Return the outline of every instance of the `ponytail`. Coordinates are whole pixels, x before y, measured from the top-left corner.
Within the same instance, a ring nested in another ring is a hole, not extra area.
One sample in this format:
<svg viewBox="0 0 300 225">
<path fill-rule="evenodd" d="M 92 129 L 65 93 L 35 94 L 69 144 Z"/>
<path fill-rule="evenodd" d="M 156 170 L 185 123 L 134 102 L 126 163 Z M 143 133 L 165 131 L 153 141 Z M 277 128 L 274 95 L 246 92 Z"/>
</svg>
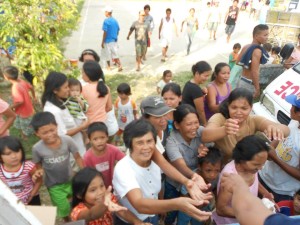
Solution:
<svg viewBox="0 0 300 225">
<path fill-rule="evenodd" d="M 100 78 L 97 85 L 97 92 L 99 93 L 98 97 L 105 97 L 108 93 L 108 87 L 106 86 L 104 81 L 102 81 L 104 80 Z"/>
</svg>

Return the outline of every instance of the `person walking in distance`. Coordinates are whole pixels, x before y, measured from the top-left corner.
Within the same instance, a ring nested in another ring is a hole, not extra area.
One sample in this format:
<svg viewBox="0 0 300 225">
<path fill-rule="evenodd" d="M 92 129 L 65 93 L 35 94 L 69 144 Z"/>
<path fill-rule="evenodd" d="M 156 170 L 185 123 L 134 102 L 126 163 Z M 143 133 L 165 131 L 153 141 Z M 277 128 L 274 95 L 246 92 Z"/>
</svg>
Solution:
<svg viewBox="0 0 300 225">
<path fill-rule="evenodd" d="M 151 36 L 154 29 L 154 21 L 153 17 L 149 14 L 150 10 L 150 6 L 148 4 L 144 6 L 145 17 L 144 19 L 145 23 L 148 23 L 150 27 L 149 35 L 147 37 L 147 46 L 145 53 L 143 57 L 143 60 L 146 60 L 147 47 L 148 48 L 151 46 L 150 36 Z"/>
<path fill-rule="evenodd" d="M 233 3 L 233 5 L 229 7 L 229 9 L 226 14 L 225 17 L 225 21 L 226 25 L 225 32 L 227 35 L 227 43 L 229 43 L 230 39 L 231 36 L 235 28 L 235 27 L 239 12 L 239 8 L 237 7 L 238 3 L 238 0 L 234 0 Z"/>
</svg>

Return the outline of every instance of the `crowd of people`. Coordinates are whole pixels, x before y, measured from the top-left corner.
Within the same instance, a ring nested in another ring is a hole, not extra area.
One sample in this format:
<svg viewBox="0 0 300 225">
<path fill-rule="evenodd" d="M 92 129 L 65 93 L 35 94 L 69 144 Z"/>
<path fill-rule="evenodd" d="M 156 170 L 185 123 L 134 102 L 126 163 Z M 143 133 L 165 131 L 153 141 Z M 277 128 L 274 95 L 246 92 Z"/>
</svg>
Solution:
<svg viewBox="0 0 300 225">
<path fill-rule="evenodd" d="M 7 66 L 3 71 L 5 79 L 12 83 L 11 95 L 13 100 L 12 106 L 0 99 L 0 177 L 24 204 L 41 205 L 39 190 L 43 183 L 48 190 L 52 204 L 57 207 L 57 216 L 65 221 L 85 220 L 88 225 L 98 224 L 109 225 L 113 224 L 158 225 L 160 220 L 166 225 L 232 224 L 238 222 L 243 225 L 298 224 L 300 219 L 291 219 L 285 216 L 300 215 L 300 95 L 288 95 L 285 100 L 291 105 L 291 121 L 288 126 L 271 121 L 261 116 L 251 114 L 254 99 L 260 95 L 259 76 L 259 66 L 270 61 L 267 51 L 268 25 L 260 24 L 253 28 L 253 42 L 242 47 L 238 42 L 234 45 L 228 61 L 218 63 L 213 69 L 207 61 L 196 62 L 191 68 L 192 76 L 181 89 L 170 69 L 165 71 L 156 88 L 158 95 L 143 98 L 138 108 L 129 83 L 120 83 L 114 91 L 105 82 L 105 77 L 99 62 L 101 57 L 92 49 L 85 49 L 78 60 L 83 61 L 81 82 L 60 72 L 50 72 L 45 80 L 41 102 L 44 110 L 36 113 L 33 106 L 37 100 L 33 86 L 21 78 L 17 66 Z M 139 13 L 139 19 L 132 24 L 127 39 L 135 31 L 137 71 L 145 58 L 154 26 L 153 19 L 149 13 L 151 7 L 147 5 Z M 103 34 L 102 47 L 109 57 L 106 62 L 109 68 L 113 62 L 122 70 L 117 47 L 118 23 L 112 16 L 112 8 L 105 7 L 106 19 L 103 24 Z M 171 15 L 171 9 L 167 9 L 159 27 L 159 36 L 163 44 L 161 61 L 165 61 L 168 47 L 172 39 L 172 29 L 177 26 Z M 40 139 L 32 148 L 32 160 L 26 160 L 25 152 L 19 138 L 9 135 L 9 129 L 13 124 L 21 133 L 23 141 L 34 134 Z M 181 23 L 186 25 L 187 54 L 189 54 L 194 34 L 199 25 L 194 15 L 195 10 L 191 8 L 189 16 Z M 226 34 L 229 42 L 238 15 L 237 0 L 234 0 L 226 15 Z M 211 38 L 216 38 L 216 30 L 221 17 L 214 8 L 207 17 Z M 237 63 L 242 66 L 241 76 L 230 82 L 231 70 Z M 259 199 L 265 198 L 276 205 L 278 213 L 274 214 Z M 117 147 L 124 144 L 128 152 L 122 151 Z M 271 49 L 274 60 L 279 50 Z M 111 92 L 117 92 L 117 99 L 112 99 Z M 215 2 L 211 7 L 217 8 L 219 4 Z"/>
</svg>

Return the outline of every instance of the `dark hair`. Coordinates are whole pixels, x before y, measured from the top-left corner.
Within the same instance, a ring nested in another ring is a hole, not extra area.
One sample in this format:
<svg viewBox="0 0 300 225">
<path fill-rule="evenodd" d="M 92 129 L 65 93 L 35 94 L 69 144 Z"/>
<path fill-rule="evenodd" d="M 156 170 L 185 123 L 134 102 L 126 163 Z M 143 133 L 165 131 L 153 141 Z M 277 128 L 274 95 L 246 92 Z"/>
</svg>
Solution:
<svg viewBox="0 0 300 225">
<path fill-rule="evenodd" d="M 15 137 L 11 136 L 7 136 L 0 138 L 0 161 L 2 161 L 1 155 L 5 154 L 4 153 L 5 148 L 9 148 L 10 150 L 14 152 L 18 152 L 21 151 L 22 155 L 21 162 L 24 162 L 25 160 L 25 151 L 23 146 L 19 139 Z"/>
<path fill-rule="evenodd" d="M 278 55 L 280 53 L 281 49 L 279 46 L 275 46 L 272 48 L 272 52 L 273 52 Z"/>
<path fill-rule="evenodd" d="M 166 14 L 169 10 L 169 12 L 172 12 L 170 8 L 167 8 L 166 10 Z"/>
<path fill-rule="evenodd" d="M 253 104 L 253 97 L 252 93 L 248 90 L 244 88 L 236 88 L 230 93 L 227 99 L 226 99 L 220 104 L 219 109 L 220 113 L 227 119 L 231 117 L 230 116 L 228 106 L 234 101 L 241 98 L 246 99 L 246 100 L 249 104 L 251 107 Z"/>
<path fill-rule="evenodd" d="M 233 45 L 233 49 L 241 49 L 241 44 L 240 43 L 236 43 Z"/>
<path fill-rule="evenodd" d="M 295 195 L 300 195 L 300 188 L 299 190 L 295 192 Z"/>
<path fill-rule="evenodd" d="M 56 125 L 57 127 L 57 123 L 53 114 L 50 112 L 44 111 L 46 112 L 37 112 L 33 117 L 30 124 L 36 132 L 37 132 L 40 127 L 45 126 L 51 124 Z"/>
<path fill-rule="evenodd" d="M 199 166 L 202 166 L 204 162 L 213 164 L 213 165 L 221 161 L 222 161 L 222 154 L 220 150 L 218 148 L 214 147 L 208 147 L 208 151 L 209 150 L 206 156 L 202 157 L 200 157 L 198 158 L 198 162 Z"/>
<path fill-rule="evenodd" d="M 232 2 L 236 2 L 239 3 L 239 0 L 235 0 Z"/>
<path fill-rule="evenodd" d="M 93 133 L 97 131 L 104 132 L 108 137 L 108 129 L 106 125 L 104 124 L 106 123 L 100 122 L 94 122 L 92 123 L 88 126 L 87 131 L 87 133 L 89 139 L 92 134 Z"/>
<path fill-rule="evenodd" d="M 166 92 L 170 91 L 176 95 L 176 96 L 180 97 L 182 94 L 180 85 L 176 83 L 172 82 L 173 83 L 167 83 L 162 90 L 161 95 L 162 97 Z"/>
<path fill-rule="evenodd" d="M 212 69 L 210 65 L 205 61 L 200 61 L 198 62 L 192 66 L 192 72 L 195 77 L 195 75 L 197 71 L 200 75 L 201 74 L 207 71 L 211 71 Z"/>
<path fill-rule="evenodd" d="M 270 4 L 270 1 L 268 0 L 266 0 L 265 4 L 268 5 Z"/>
<path fill-rule="evenodd" d="M 68 83 L 69 87 L 74 86 L 79 86 L 80 87 L 80 91 L 82 91 L 82 87 L 81 82 L 77 79 L 72 77 L 68 79 Z"/>
<path fill-rule="evenodd" d="M 257 34 L 258 34 L 262 31 L 270 29 L 269 28 L 267 25 L 263 24 L 258 24 L 260 25 L 255 26 L 253 30 L 253 37 Z"/>
<path fill-rule="evenodd" d="M 255 135 L 251 135 L 245 137 L 238 142 L 233 150 L 232 157 L 235 162 L 235 163 L 239 163 L 252 160 L 255 154 L 265 151 L 267 152 L 270 150 L 270 146 L 266 141 L 259 137 Z"/>
<path fill-rule="evenodd" d="M 104 75 L 102 70 L 100 66 L 97 62 L 93 61 L 85 61 L 83 65 L 83 70 L 86 75 L 89 79 L 89 80 L 93 82 L 98 80 L 97 91 L 99 94 L 98 98 L 99 97 L 105 97 L 108 93 L 108 88 L 105 84 Z"/>
<path fill-rule="evenodd" d="M 150 5 L 146 4 L 144 7 L 144 10 L 149 9 L 150 12 Z"/>
<path fill-rule="evenodd" d="M 190 8 L 189 13 L 192 9 L 195 13 L 195 8 Z"/>
<path fill-rule="evenodd" d="M 214 81 L 218 75 L 220 71 L 221 71 L 223 67 L 227 67 L 230 68 L 230 66 L 226 63 L 222 62 L 220 63 L 219 63 L 215 66 L 214 71 L 211 77 L 211 81 Z"/>
<path fill-rule="evenodd" d="M 171 73 L 172 74 L 171 70 L 165 70 L 163 73 L 163 77 L 164 79 L 167 75 L 167 74 Z"/>
<path fill-rule="evenodd" d="M 264 45 L 263 43 L 263 48 L 268 52 L 270 52 L 272 49 L 272 45 L 269 43 L 265 43 Z"/>
<path fill-rule="evenodd" d="M 80 63 L 81 62 L 85 61 L 83 59 L 85 55 L 92 55 L 94 57 L 95 61 L 99 63 L 100 59 L 99 55 L 93 50 L 91 49 L 88 49 L 84 50 L 79 58 Z"/>
<path fill-rule="evenodd" d="M 120 84 L 119 84 L 117 88 L 117 92 L 120 94 L 131 95 L 131 88 L 129 84 L 127 83 L 122 83 Z"/>
<path fill-rule="evenodd" d="M 79 203 L 84 202 L 85 199 L 84 199 L 88 188 L 93 179 L 98 176 L 102 178 L 103 182 L 104 181 L 103 176 L 100 172 L 93 168 L 87 167 L 85 167 L 76 174 L 75 175 L 72 180 L 72 193 L 73 191 L 72 198 L 72 208 L 73 208 L 79 204 Z"/>
<path fill-rule="evenodd" d="M 300 112 L 300 108 L 296 106 L 294 106 L 294 111 L 295 113 Z"/>
<path fill-rule="evenodd" d="M 8 78 L 12 80 L 17 80 L 18 78 L 19 71 L 18 71 L 17 67 L 13 66 L 6 66 L 5 68 L 4 66 L 3 73 L 7 78 Z"/>
<path fill-rule="evenodd" d="M 207 5 L 211 5 L 211 2 L 207 2 Z"/>
<path fill-rule="evenodd" d="M 155 129 L 151 123 L 146 120 L 142 118 L 141 119 L 135 120 L 131 122 L 125 127 L 123 135 L 123 140 L 125 144 L 125 145 L 130 151 L 131 153 L 132 149 L 132 142 L 134 138 L 142 137 L 143 136 L 150 132 L 152 133 L 155 142 L 156 144 L 156 138 L 157 134 Z"/>
<path fill-rule="evenodd" d="M 58 72 L 50 72 L 46 79 L 44 83 L 44 91 L 42 97 L 42 103 L 44 106 L 47 100 L 56 106 L 62 109 L 65 109 L 65 106 L 62 101 L 59 100 L 54 92 L 55 90 L 59 90 L 63 84 L 64 84 L 68 81 L 66 75 L 62 73 Z"/>
<path fill-rule="evenodd" d="M 195 108 L 188 104 L 183 104 L 179 105 L 173 113 L 174 122 L 178 123 L 178 124 L 182 122 L 187 115 L 191 113 L 195 114 L 197 117 L 198 119 L 198 115 L 195 109 Z M 174 129 L 176 129 L 175 127 L 174 125 Z"/>
</svg>

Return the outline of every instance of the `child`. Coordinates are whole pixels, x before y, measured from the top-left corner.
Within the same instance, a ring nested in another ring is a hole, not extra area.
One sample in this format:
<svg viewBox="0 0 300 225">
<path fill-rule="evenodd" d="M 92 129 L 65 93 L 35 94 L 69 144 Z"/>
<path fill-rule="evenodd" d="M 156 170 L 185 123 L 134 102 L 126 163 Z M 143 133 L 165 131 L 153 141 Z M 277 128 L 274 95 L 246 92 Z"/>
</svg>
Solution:
<svg viewBox="0 0 300 225">
<path fill-rule="evenodd" d="M 38 191 L 42 183 L 42 179 L 37 179 L 34 183 L 32 178 L 36 170 L 35 164 L 25 159 L 25 152 L 23 147 L 21 143 L 17 138 L 11 136 L 7 136 L 0 139 L 0 178 L 12 191 L 24 204 L 33 205 L 41 205 L 40 199 Z"/>
<path fill-rule="evenodd" d="M 233 160 L 226 165 L 221 172 L 220 181 L 223 173 L 229 173 L 238 174 L 243 177 L 243 178 L 248 185 L 250 191 L 254 196 L 258 196 L 258 189 L 259 185 L 258 176 L 258 170 L 260 170 L 266 162 L 270 148 L 269 144 L 259 137 L 254 135 L 250 135 L 245 137 L 238 142 L 233 151 L 233 155 L 232 156 Z M 218 195 L 217 199 L 216 212 L 213 213 L 213 218 L 217 225 L 224 224 L 228 224 L 237 223 L 234 212 L 231 205 L 232 193 L 228 192 L 228 190 L 223 189 L 219 180 L 218 187 Z"/>
<path fill-rule="evenodd" d="M 74 118 L 76 124 L 79 126 L 85 121 L 83 120 L 87 120 L 87 118 L 85 114 L 87 112 L 88 108 L 88 104 L 86 100 L 81 96 L 82 88 L 81 84 L 77 79 L 73 78 L 69 78 L 68 81 L 70 97 L 66 100 L 65 104 L 68 109 L 70 113 Z M 83 131 L 81 131 L 82 134 L 85 141 L 87 138 L 86 133 Z"/>
<path fill-rule="evenodd" d="M 277 205 L 279 206 L 280 212 L 281 213 L 286 214 L 284 215 L 291 216 L 300 215 L 300 188 L 294 195 L 293 200 L 287 200 L 278 202 Z"/>
<path fill-rule="evenodd" d="M 214 194 L 216 191 L 219 176 L 222 166 L 222 157 L 221 153 L 219 149 L 213 147 L 209 147 L 207 155 L 204 157 L 199 157 L 198 162 L 198 168 L 196 171 L 204 180 L 207 184 L 211 183 L 211 187 L 210 189 Z M 191 217 L 180 211 L 178 214 L 177 223 L 177 225 L 187 225 L 190 223 L 194 225 L 201 225 L 205 223 L 206 222 L 201 222 L 196 220 Z M 203 208 L 202 209 L 202 210 L 209 211 L 213 211 L 214 207 L 215 207 L 214 203 L 214 199 L 210 200 L 210 204 Z M 181 193 L 183 196 L 187 196 L 188 194 L 186 189 L 184 185 L 181 189 Z"/>
<path fill-rule="evenodd" d="M 126 125 L 135 119 L 137 119 L 137 106 L 135 101 L 129 97 L 131 94 L 131 90 L 130 86 L 126 83 L 122 83 L 117 87 L 118 97 L 115 102 L 115 107 L 117 111 L 117 118 L 119 129 L 116 135 L 115 140 L 115 144 L 118 145 L 120 144 L 120 139 Z"/>
<path fill-rule="evenodd" d="M 157 92 L 159 95 L 166 84 L 172 82 L 172 72 L 169 70 L 165 70 L 163 73 L 162 79 L 158 82 L 157 87 Z"/>
<path fill-rule="evenodd" d="M 280 64 L 280 58 L 279 54 L 281 50 L 281 48 L 277 46 L 274 46 L 271 51 L 271 55 L 274 59 L 272 63 L 273 64 Z"/>
<path fill-rule="evenodd" d="M 8 66 L 4 68 L 3 72 L 5 79 L 12 83 L 11 94 L 12 94 L 13 104 L 11 107 L 16 113 L 17 117 L 14 124 L 17 129 L 21 130 L 21 134 L 23 139 L 27 139 L 27 136 L 33 134 L 33 130 L 31 126 L 29 126 L 31 120 L 34 113 L 34 110 L 31 98 L 28 92 L 30 91 L 35 102 L 36 100 L 35 92 L 32 85 L 18 78 L 18 73 L 19 73 L 17 68 L 13 66 Z"/>
<path fill-rule="evenodd" d="M 9 129 L 12 125 L 16 117 L 15 113 L 13 112 L 9 106 L 9 104 L 0 98 L 0 137 L 8 136 L 9 134 Z"/>
<path fill-rule="evenodd" d="M 263 46 L 264 50 L 265 49 L 268 54 L 267 63 L 265 64 L 272 64 L 274 60 L 274 58 L 273 58 L 271 53 L 272 49 L 272 44 L 268 43 L 264 43 Z"/>
<path fill-rule="evenodd" d="M 71 195 L 71 185 L 70 180 L 72 172 L 70 161 L 70 155 L 72 154 L 77 164 L 81 168 L 83 168 L 83 160 L 79 154 L 76 144 L 70 136 L 63 135 L 59 136 L 57 132 L 57 124 L 54 115 L 49 112 L 39 112 L 33 116 L 31 124 L 35 132 L 36 136 L 40 138 L 40 141 L 35 144 L 32 149 L 32 159 L 38 169 L 42 168 L 45 174 L 44 179 L 44 183 L 47 188 L 53 205 L 57 207 L 57 214 L 59 218 L 63 218 L 65 222 L 69 221 L 70 205 L 68 199 Z"/>
<path fill-rule="evenodd" d="M 220 103 L 227 99 L 231 91 L 231 86 L 228 81 L 230 76 L 230 68 L 228 64 L 226 63 L 218 63 L 215 67 L 214 72 L 211 78 L 211 82 L 208 87 L 208 92 L 206 97 L 205 98 L 205 107 L 204 107 L 207 121 L 213 114 L 219 112 L 219 107 Z"/>
<path fill-rule="evenodd" d="M 144 223 L 137 218 L 129 211 L 124 207 L 118 205 L 116 197 L 110 193 L 112 187 L 106 188 L 103 179 L 102 174 L 96 170 L 91 168 L 84 168 L 75 175 L 72 181 L 72 192 L 73 190 L 72 208 L 73 208 L 70 216 L 72 221 L 85 220 L 86 224 L 91 225 L 112 225 L 113 223 L 112 212 L 116 212 L 119 216 L 130 223 L 130 224 L 151 225 L 147 223 Z"/>
<path fill-rule="evenodd" d="M 235 43 L 233 47 L 233 51 L 229 56 L 229 63 L 228 63 L 231 70 L 233 67 L 236 63 L 237 58 L 240 50 L 241 50 L 241 44 L 239 43 Z"/>
<path fill-rule="evenodd" d="M 107 126 L 102 122 L 95 122 L 90 124 L 87 130 L 87 134 L 90 141 L 91 147 L 84 156 L 84 160 L 85 166 L 94 168 L 103 174 L 103 179 L 106 186 L 111 186 L 112 182 L 114 166 L 116 162 L 123 158 L 126 155 L 114 146 L 110 144 L 107 144 L 109 138 Z"/>
</svg>

